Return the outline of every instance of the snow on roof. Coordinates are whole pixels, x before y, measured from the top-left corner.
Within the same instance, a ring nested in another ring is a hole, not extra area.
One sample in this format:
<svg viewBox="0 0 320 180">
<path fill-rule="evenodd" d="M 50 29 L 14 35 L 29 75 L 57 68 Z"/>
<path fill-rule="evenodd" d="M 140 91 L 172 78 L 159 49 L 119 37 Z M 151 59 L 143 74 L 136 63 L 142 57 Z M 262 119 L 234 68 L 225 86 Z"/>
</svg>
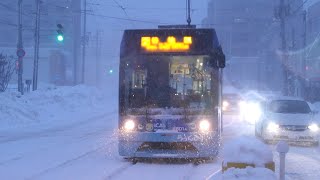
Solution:
<svg viewBox="0 0 320 180">
<path fill-rule="evenodd" d="M 224 180 L 275 180 L 277 179 L 275 173 L 272 171 L 266 168 L 258 168 L 248 167 L 244 169 L 231 168 L 224 172 L 222 178 Z"/>
<path fill-rule="evenodd" d="M 270 101 L 277 100 L 293 100 L 304 101 L 302 98 L 298 97 L 284 96 L 270 96 L 272 97 L 268 97 L 269 102 Z"/>
<path fill-rule="evenodd" d="M 226 143 L 223 150 L 223 154 L 224 164 L 227 165 L 225 164 L 229 162 L 240 163 L 244 163 L 253 164 L 257 167 L 264 167 L 266 163 L 269 163 L 273 161 L 273 155 L 271 149 L 266 145 L 255 137 L 247 136 L 240 136 Z"/>
</svg>

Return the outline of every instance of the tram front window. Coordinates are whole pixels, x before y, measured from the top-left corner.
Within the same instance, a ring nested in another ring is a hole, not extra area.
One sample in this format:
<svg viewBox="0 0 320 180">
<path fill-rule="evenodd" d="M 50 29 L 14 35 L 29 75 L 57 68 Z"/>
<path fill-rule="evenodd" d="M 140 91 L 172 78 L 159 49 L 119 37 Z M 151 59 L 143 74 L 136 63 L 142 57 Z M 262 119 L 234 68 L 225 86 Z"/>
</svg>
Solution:
<svg viewBox="0 0 320 180">
<path fill-rule="evenodd" d="M 208 109 L 212 107 L 212 100 L 211 95 L 213 86 L 212 85 L 211 69 L 206 64 L 203 56 L 168 56 L 150 57 L 150 56 L 136 60 L 134 65 L 126 67 L 126 94 L 125 103 L 127 109 L 156 108 L 178 108 L 203 109 Z"/>
</svg>

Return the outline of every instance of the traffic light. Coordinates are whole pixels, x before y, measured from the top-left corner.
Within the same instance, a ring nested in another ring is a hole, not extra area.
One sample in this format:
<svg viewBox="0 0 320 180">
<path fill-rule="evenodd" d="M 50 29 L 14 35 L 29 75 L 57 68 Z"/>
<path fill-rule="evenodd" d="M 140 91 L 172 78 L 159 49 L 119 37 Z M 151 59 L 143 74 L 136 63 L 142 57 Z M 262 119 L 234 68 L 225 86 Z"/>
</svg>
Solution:
<svg viewBox="0 0 320 180">
<path fill-rule="evenodd" d="M 57 28 L 57 33 L 58 33 L 56 37 L 57 41 L 59 42 L 63 42 L 64 40 L 63 30 L 63 26 L 61 24 L 57 24 L 58 30 Z"/>
</svg>

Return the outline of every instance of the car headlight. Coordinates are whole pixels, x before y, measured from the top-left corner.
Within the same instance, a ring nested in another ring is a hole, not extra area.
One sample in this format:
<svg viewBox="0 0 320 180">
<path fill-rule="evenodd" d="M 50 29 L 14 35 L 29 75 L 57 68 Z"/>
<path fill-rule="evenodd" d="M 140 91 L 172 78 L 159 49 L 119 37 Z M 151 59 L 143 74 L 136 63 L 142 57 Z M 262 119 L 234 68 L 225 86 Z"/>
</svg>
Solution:
<svg viewBox="0 0 320 180">
<path fill-rule="evenodd" d="M 244 101 L 240 101 L 238 104 L 238 105 L 240 108 L 244 108 L 246 106 L 246 102 Z"/>
<path fill-rule="evenodd" d="M 132 120 L 127 120 L 124 124 L 124 129 L 128 131 L 132 131 L 135 127 L 135 122 Z"/>
<path fill-rule="evenodd" d="M 308 126 L 308 130 L 309 129 L 314 132 L 317 132 L 319 130 L 319 126 L 316 124 L 312 124 Z"/>
<path fill-rule="evenodd" d="M 273 122 L 270 122 L 267 127 L 267 130 L 270 132 L 275 132 L 279 129 L 279 125 Z"/>
<path fill-rule="evenodd" d="M 210 129 L 210 123 L 206 120 L 201 120 L 199 124 L 199 130 L 202 132 L 208 132 Z"/>
<path fill-rule="evenodd" d="M 241 114 L 246 118 L 244 119 L 250 123 L 250 124 L 254 124 L 261 116 L 262 112 L 261 111 L 260 105 L 258 103 L 250 102 L 242 106 L 242 108 L 240 110 Z"/>
<path fill-rule="evenodd" d="M 227 101 L 223 101 L 223 107 L 228 107 L 229 106 L 229 102 Z"/>
</svg>

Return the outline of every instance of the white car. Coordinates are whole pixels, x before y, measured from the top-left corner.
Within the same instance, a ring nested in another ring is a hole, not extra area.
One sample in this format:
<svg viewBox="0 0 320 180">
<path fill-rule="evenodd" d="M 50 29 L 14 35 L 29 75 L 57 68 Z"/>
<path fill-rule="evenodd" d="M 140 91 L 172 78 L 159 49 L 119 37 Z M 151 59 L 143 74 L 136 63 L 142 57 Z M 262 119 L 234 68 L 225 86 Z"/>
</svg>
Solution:
<svg viewBox="0 0 320 180">
<path fill-rule="evenodd" d="M 319 139 L 319 121 L 316 121 L 314 114 L 306 101 L 299 99 L 284 97 L 280 98 L 275 98 L 267 100 L 262 103 L 262 113 L 260 118 L 255 124 L 255 134 L 260 137 L 267 142 L 269 142 L 281 140 L 285 140 L 289 142 L 298 142 L 309 143 L 313 144 L 318 145 Z"/>
</svg>

